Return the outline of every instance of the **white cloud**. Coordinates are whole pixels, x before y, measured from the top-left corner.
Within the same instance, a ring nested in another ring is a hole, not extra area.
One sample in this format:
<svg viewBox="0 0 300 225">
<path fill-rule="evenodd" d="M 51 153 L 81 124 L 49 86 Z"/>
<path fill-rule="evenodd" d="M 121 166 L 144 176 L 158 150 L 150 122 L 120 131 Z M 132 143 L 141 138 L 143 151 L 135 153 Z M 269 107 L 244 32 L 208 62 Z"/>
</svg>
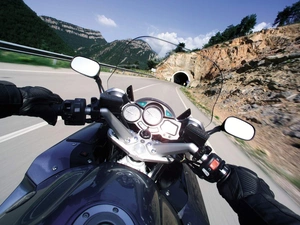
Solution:
<svg viewBox="0 0 300 225">
<path fill-rule="evenodd" d="M 206 34 L 202 35 L 202 34 L 195 37 L 188 37 L 186 38 L 178 37 L 177 33 L 173 32 L 158 33 L 158 28 L 149 25 L 148 30 L 149 35 L 158 38 L 165 40 L 174 44 L 174 45 L 171 44 L 166 42 L 160 41 L 158 41 L 154 39 L 147 39 L 147 41 L 151 46 L 153 50 L 157 52 L 160 57 L 164 57 L 166 53 L 172 50 L 173 49 L 175 49 L 178 44 L 183 42 L 184 43 L 186 48 L 192 50 L 197 48 L 201 48 L 208 42 L 211 37 L 215 35 L 218 31 L 214 30 Z M 261 31 L 259 30 L 271 28 L 273 26 L 269 23 L 263 22 L 261 23 L 256 25 L 252 30 L 254 32 Z"/>
<path fill-rule="evenodd" d="M 114 20 L 111 19 L 106 17 L 107 16 L 102 15 L 98 15 L 96 16 L 97 18 L 97 22 L 103 25 L 113 27 L 117 27 L 117 25 L 114 21 Z"/>
<path fill-rule="evenodd" d="M 188 38 L 184 41 L 183 41 L 186 45 L 187 48 L 190 49 L 202 48 L 204 44 L 207 44 L 210 38 L 216 34 L 218 32 L 216 31 L 212 31 L 204 35 L 198 35 L 198 36 L 193 38 L 191 37 Z"/>
<path fill-rule="evenodd" d="M 152 38 L 147 38 L 146 40 L 147 42 L 151 47 L 159 56 L 159 57 L 163 57 L 165 56 L 167 52 L 171 51 L 171 50 L 176 48 L 177 44 L 179 44 L 178 38 L 176 33 L 171 33 L 167 32 L 165 33 L 156 34 L 154 33 L 150 33 L 150 36 L 161 39 L 166 41 L 167 42 L 162 41 Z M 167 43 L 170 42 L 174 44 Z"/>
<path fill-rule="evenodd" d="M 268 29 L 272 27 L 272 25 L 270 23 L 262 22 L 256 25 L 255 26 L 252 30 L 254 32 L 260 31 L 264 29 Z"/>
<path fill-rule="evenodd" d="M 160 57 L 164 57 L 166 53 L 173 49 L 175 49 L 178 44 L 181 43 L 185 43 L 185 47 L 188 49 L 192 50 L 198 48 L 202 48 L 204 44 L 208 43 L 209 39 L 214 35 L 215 35 L 216 31 L 212 31 L 204 35 L 199 35 L 195 37 L 190 37 L 186 38 L 178 37 L 177 33 L 174 32 L 170 33 L 168 32 L 156 34 L 151 32 L 150 36 L 152 36 L 165 40 L 174 44 L 174 45 L 171 44 L 166 42 L 160 41 L 158 41 L 154 39 L 147 39 L 147 42 L 150 44 L 154 51 L 158 53 Z"/>
</svg>

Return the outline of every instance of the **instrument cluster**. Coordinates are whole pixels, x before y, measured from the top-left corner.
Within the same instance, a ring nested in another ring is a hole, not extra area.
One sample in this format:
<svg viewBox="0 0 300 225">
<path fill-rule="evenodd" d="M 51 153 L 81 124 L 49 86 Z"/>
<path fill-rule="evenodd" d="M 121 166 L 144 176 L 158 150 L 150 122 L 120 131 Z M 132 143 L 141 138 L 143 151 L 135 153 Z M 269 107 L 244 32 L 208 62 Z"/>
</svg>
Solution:
<svg viewBox="0 0 300 225">
<path fill-rule="evenodd" d="M 126 122 L 130 124 L 134 124 L 141 130 L 147 130 L 153 135 L 161 135 L 163 138 L 171 140 L 177 140 L 179 137 L 179 131 L 181 126 L 180 122 L 176 120 L 175 115 L 172 109 L 167 105 L 163 102 L 157 99 L 149 98 L 145 98 L 137 101 L 126 104 L 122 109 L 122 115 Z"/>
</svg>

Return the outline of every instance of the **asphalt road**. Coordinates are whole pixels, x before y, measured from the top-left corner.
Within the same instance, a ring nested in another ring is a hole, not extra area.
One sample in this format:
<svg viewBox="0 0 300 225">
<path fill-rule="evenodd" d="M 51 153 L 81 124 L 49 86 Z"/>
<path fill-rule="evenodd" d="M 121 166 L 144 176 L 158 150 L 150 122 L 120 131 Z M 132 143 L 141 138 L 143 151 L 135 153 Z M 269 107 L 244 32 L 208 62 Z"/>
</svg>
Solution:
<svg viewBox="0 0 300 225">
<path fill-rule="evenodd" d="M 36 156 L 42 152 L 81 128 L 82 127 L 70 127 L 64 126 L 63 121 L 59 120 L 55 127 L 48 125 L 41 119 L 28 117 L 13 116 L 6 118 L 0 120 L 0 180 L 1 184 L 0 197 L 1 204 L 5 199 L 21 181 L 27 169 Z M 93 79 L 88 78 L 78 74 L 69 69 L 53 69 L 45 67 L 38 67 L 23 65 L 0 63 L 0 80 L 5 80 L 13 82 L 18 86 L 42 86 L 47 88 L 58 94 L 64 99 L 73 99 L 77 97 L 89 99 L 92 97 L 98 97 L 98 89 Z M 180 91 L 178 86 L 172 83 L 151 78 L 131 77 L 120 75 L 114 75 L 108 83 L 124 90 L 131 84 L 134 89 L 135 99 L 146 97 L 153 97 L 164 101 L 171 106 L 177 115 L 181 114 L 186 108 L 191 108 L 193 117 L 201 121 L 206 125 L 209 121 Z M 276 184 L 262 171 L 240 150 L 222 132 L 214 135 L 210 138 L 210 142 L 213 148 L 223 159 L 232 164 L 242 165 L 253 170 L 268 183 L 275 194 L 277 200 L 278 200 L 300 215 L 300 207 Z M 239 224 L 236 215 L 222 197 L 218 193 L 216 185 L 200 180 L 199 182 L 203 195 L 211 224 Z M 102 77 L 105 89 L 107 87 L 106 82 L 109 74 L 103 73 Z M 208 129 L 213 128 L 212 124 Z"/>
</svg>

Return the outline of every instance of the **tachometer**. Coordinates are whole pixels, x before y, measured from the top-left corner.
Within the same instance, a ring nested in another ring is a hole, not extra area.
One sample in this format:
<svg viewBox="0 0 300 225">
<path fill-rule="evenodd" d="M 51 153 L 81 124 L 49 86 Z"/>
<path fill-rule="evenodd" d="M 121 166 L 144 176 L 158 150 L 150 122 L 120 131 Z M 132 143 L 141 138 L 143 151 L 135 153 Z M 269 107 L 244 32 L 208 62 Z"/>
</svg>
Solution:
<svg viewBox="0 0 300 225">
<path fill-rule="evenodd" d="M 131 104 L 132 105 L 125 106 L 125 107 L 122 112 L 124 119 L 129 122 L 136 122 L 141 116 L 141 112 L 139 108 L 135 105 Z"/>
<path fill-rule="evenodd" d="M 146 108 L 143 113 L 143 118 L 146 123 L 153 126 L 158 124 L 162 121 L 163 117 L 163 113 L 162 113 L 161 109 L 155 106 L 150 106 Z"/>
</svg>

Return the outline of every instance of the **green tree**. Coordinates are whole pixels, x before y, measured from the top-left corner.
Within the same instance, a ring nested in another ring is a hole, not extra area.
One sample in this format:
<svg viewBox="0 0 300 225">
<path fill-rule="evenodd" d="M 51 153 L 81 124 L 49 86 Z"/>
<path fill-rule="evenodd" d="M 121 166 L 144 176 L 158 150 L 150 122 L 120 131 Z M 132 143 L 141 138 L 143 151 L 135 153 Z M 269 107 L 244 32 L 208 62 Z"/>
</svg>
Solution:
<svg viewBox="0 0 300 225">
<path fill-rule="evenodd" d="M 252 15 L 244 17 L 241 21 L 241 23 L 235 26 L 233 25 L 228 26 L 222 33 L 219 32 L 215 35 L 211 37 L 208 43 L 203 46 L 203 48 L 204 48 L 233 39 L 239 37 L 249 34 L 254 27 L 256 23 L 256 14 L 252 14 Z"/>
<path fill-rule="evenodd" d="M 290 6 L 286 6 L 283 11 L 278 12 L 277 16 L 273 24 L 273 26 L 282 26 L 286 25 L 300 22 L 300 1 L 299 1 Z"/>
<path fill-rule="evenodd" d="M 180 52 L 185 52 L 184 47 L 185 49 L 185 43 L 179 43 L 174 51 L 175 53 Z"/>
<path fill-rule="evenodd" d="M 157 63 L 153 60 L 148 60 L 147 63 L 148 68 L 151 69 L 156 67 Z"/>
<path fill-rule="evenodd" d="M 254 27 L 256 23 L 256 14 L 251 14 L 253 15 L 247 16 L 242 19 L 240 24 L 236 26 L 236 31 L 239 37 L 240 36 L 244 36 L 248 34 Z"/>
<path fill-rule="evenodd" d="M 225 39 L 226 41 L 234 38 L 238 35 L 236 35 L 237 31 L 237 27 L 239 26 L 235 26 L 231 25 L 229 26 L 225 29 L 221 35 L 222 36 L 218 38 L 218 43 L 220 43 L 224 41 Z"/>
<path fill-rule="evenodd" d="M 37 16 L 35 12 L 30 9 L 22 0 L 0 0 L 0 25 L 1 29 L 0 36 L 0 40 L 8 41 L 19 44 L 42 49 L 70 55 L 74 54 L 74 51 L 70 47 L 66 45 L 60 37 L 44 22 Z"/>
</svg>

